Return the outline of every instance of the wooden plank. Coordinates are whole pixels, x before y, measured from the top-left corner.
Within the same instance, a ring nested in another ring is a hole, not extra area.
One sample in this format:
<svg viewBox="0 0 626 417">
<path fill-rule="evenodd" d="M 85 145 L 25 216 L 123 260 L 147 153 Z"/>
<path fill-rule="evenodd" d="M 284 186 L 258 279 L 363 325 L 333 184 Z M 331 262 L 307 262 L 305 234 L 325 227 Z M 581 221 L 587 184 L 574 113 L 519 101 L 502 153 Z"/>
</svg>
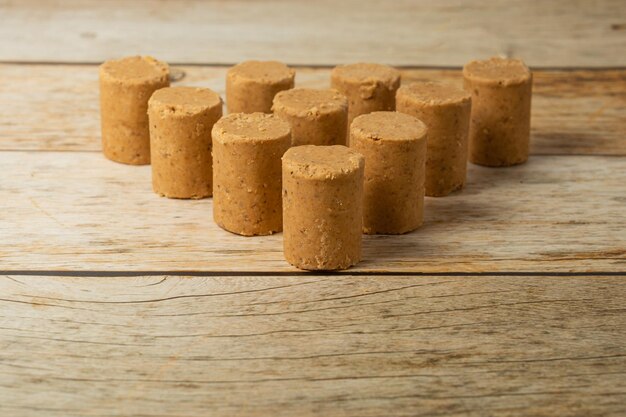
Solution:
<svg viewBox="0 0 626 417">
<path fill-rule="evenodd" d="M 40 65 L 6 65 L 0 65 L 0 74 L 3 80 L 0 84 L 0 150 L 84 150 L 99 151 L 100 145 L 97 81 L 97 70 L 94 66 Z M 532 153 L 537 154 L 589 154 L 626 155 L 626 70 L 613 70 L 597 71 L 577 70 L 573 71 L 538 71 L 535 75 L 532 122 Z M 179 84 L 207 86 L 224 95 L 225 67 L 175 67 L 176 77 L 184 76 Z M 460 85 L 461 79 L 459 70 L 435 70 L 414 69 L 402 71 L 405 83 L 421 80 L 433 80 Z M 297 68 L 297 85 L 312 87 L 327 87 L 329 83 L 329 69 Z"/>
<path fill-rule="evenodd" d="M 59 2 L 36 0 L 18 1 L 3 0 L 0 4 L 0 61 L 97 62 L 121 55 L 148 53 L 176 63 L 229 64 L 252 58 L 275 58 L 292 64 L 309 65 L 329 65 L 359 61 L 378 61 L 396 65 L 459 66 L 472 59 L 500 55 L 522 57 L 532 66 L 555 67 L 591 67 L 626 66 L 624 27 L 626 12 L 622 0 L 601 0 L 592 2 L 560 0 L 541 2 L 486 0 L 467 2 L 457 0 L 429 1 L 425 0 L 367 1 L 357 0 L 279 1 L 182 1 L 147 0 L 139 2 L 74 0 Z"/>
<path fill-rule="evenodd" d="M 98 153 L 64 152 L 0 152 L 0 164 L 5 174 L 0 177 L 0 200 L 3 206 L 0 221 L 0 270 L 41 270 L 190 271 L 296 271 L 283 260 L 281 235 L 246 238 L 222 231 L 212 220 L 212 200 L 172 200 L 159 197 L 151 191 L 149 166 L 137 167 L 112 163 Z M 470 165 L 468 186 L 464 191 L 444 198 L 427 198 L 425 225 L 416 232 L 400 236 L 368 236 L 364 238 L 364 260 L 355 271 L 433 272 L 486 271 L 622 272 L 626 270 L 626 226 L 625 209 L 626 157 L 573 157 L 535 156 L 525 165 L 504 169 L 487 168 Z"/>
<path fill-rule="evenodd" d="M 434 415 L 495 416 L 623 416 L 626 412 L 626 316 L 623 306 L 626 290 L 620 277 L 356 277 L 334 275 L 311 277 L 146 277 L 124 278 L 0 276 L 0 414 L 10 416 L 200 416 L 210 411 L 210 416 L 430 416 Z"/>
</svg>

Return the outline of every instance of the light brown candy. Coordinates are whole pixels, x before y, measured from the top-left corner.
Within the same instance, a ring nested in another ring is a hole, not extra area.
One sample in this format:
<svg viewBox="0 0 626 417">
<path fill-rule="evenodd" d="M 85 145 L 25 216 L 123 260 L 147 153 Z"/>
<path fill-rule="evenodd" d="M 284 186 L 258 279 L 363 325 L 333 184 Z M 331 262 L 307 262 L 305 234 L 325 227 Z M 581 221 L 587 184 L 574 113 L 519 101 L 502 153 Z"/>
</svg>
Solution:
<svg viewBox="0 0 626 417">
<path fill-rule="evenodd" d="M 103 153 L 108 159 L 125 164 L 141 165 L 150 163 L 150 146 L 148 116 L 147 115 L 148 101 L 154 91 L 169 85 L 169 70 L 168 65 L 151 57 L 134 56 L 105 62 L 100 66 L 99 77 L 101 123 Z"/>
<path fill-rule="evenodd" d="M 200 198 L 212 196 L 211 130 L 213 126 L 222 115 L 222 102 L 218 94 L 207 88 L 187 87 L 171 87 L 155 91 L 149 102 L 150 135 L 152 156 L 152 183 L 154 191 L 161 195 L 172 198 Z"/>
<path fill-rule="evenodd" d="M 291 134 L 289 124 L 273 115 L 258 113 L 247 114 L 235 113 L 225 117 L 216 123 L 213 129 L 214 193 L 213 198 L 213 214 L 215 222 L 227 231 L 246 236 L 271 234 L 282 230 L 282 203 L 281 158 L 291 144 Z"/>
<path fill-rule="evenodd" d="M 229 113 L 250 113 L 257 112 L 270 113 L 274 96 L 280 91 L 294 88 L 295 71 L 282 63 L 275 61 L 246 61 L 236 65 L 228 70 L 226 80 L 226 105 Z"/>
<path fill-rule="evenodd" d="M 527 162 L 529 151 L 532 84 L 532 74 L 528 68 L 521 60 L 515 59 L 492 58 L 484 61 L 473 61 L 465 65 L 463 72 L 465 88 L 472 93 L 472 104 L 469 140 L 469 160 L 476 164 L 488 166 L 508 166 Z"/>
<path fill-rule="evenodd" d="M 468 135 L 471 105 L 471 95 L 462 89 L 440 83 L 422 82 L 401 86 L 397 93 L 396 102 L 396 110 L 416 117 L 426 124 L 428 129 L 427 156 L 425 174 L 425 192 L 427 196 L 444 196 L 464 186 L 466 180 Z"/>
<path fill-rule="evenodd" d="M 341 65 L 334 68 L 331 73 L 331 87 L 336 89 L 347 97 L 349 102 L 348 119 L 348 126 L 359 115 L 377 111 L 395 111 L 395 101 L 396 91 L 400 85 L 401 76 L 399 71 L 392 67 L 386 65 L 371 63 L 356 63 L 347 65 Z"/>
<path fill-rule="evenodd" d="M 329 89 L 313 89 L 297 88 L 277 93 L 272 109 L 275 114 L 290 123 L 292 131 L 292 142 L 294 146 L 310 144 L 315 145 L 346 145 L 348 103 L 346 97 L 335 90 Z"/>
<path fill-rule="evenodd" d="M 318 146 L 306 145 L 289 149 L 283 157 L 282 169 L 283 179 L 283 202 L 284 254 L 289 263 L 299 268 L 309 270 L 328 270 L 345 269 L 359 262 L 361 258 L 364 158 L 359 153 L 343 146 Z"/>
<path fill-rule="evenodd" d="M 363 155 L 365 159 L 363 229 L 366 234 L 400 234 L 409 232 L 419 227 L 423 221 L 424 193 L 424 168 L 426 156 L 426 145 L 427 127 L 419 120 L 409 115 L 396 112 L 374 112 L 356 117 L 351 126 L 351 148 Z"/>
</svg>

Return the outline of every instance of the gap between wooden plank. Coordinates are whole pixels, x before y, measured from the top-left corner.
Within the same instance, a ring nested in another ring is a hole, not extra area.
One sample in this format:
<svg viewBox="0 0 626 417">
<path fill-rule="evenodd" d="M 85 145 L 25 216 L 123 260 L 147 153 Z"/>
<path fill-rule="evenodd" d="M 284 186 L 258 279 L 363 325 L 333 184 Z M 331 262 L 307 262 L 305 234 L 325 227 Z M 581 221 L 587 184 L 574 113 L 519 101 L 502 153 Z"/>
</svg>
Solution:
<svg viewBox="0 0 626 417">
<path fill-rule="evenodd" d="M 549 72 L 556 71 L 565 72 L 569 71 L 573 72 L 578 71 L 595 71 L 599 72 L 606 71 L 626 70 L 626 66 L 597 66 L 593 67 L 579 66 L 543 66 L 539 67 L 533 66 L 529 66 L 533 72 Z M 14 65 L 37 66 L 51 65 L 58 66 L 99 66 L 102 62 L 86 61 L 82 62 L 62 61 L 30 61 L 8 60 L 0 60 L 0 65 Z M 464 67 L 457 65 L 393 65 L 393 67 L 403 70 L 460 70 Z M 223 63 L 211 62 L 202 63 L 183 62 L 167 62 L 171 66 L 201 67 L 218 68 L 228 68 L 240 62 Z M 296 69 L 332 69 L 336 65 L 296 64 L 290 64 L 289 67 Z"/>
<path fill-rule="evenodd" d="M 421 277 L 427 276 L 444 277 L 470 277 L 474 276 L 485 277 L 535 277 L 539 276 L 562 277 L 610 277 L 626 275 L 626 270 L 615 272 L 550 272 L 518 271 L 484 272 L 420 272 L 410 271 L 406 272 L 380 271 L 369 272 L 365 271 L 302 271 L 296 272 L 278 271 L 274 272 L 268 271 L 151 271 L 101 271 L 39 270 L 0 270 L 0 275 L 29 276 L 89 277 L 136 277 L 140 276 L 213 277 L 217 276 L 224 277 L 259 276 L 263 277 L 316 276 L 358 277 L 371 276 L 389 277 L 394 276 Z"/>
<path fill-rule="evenodd" d="M 10 152 L 21 153 L 25 152 L 32 153 L 56 153 L 58 152 L 80 154 L 88 154 L 101 153 L 101 150 L 94 149 L 92 150 L 78 150 L 74 149 L 64 150 L 36 149 L 30 149 L 26 150 L 25 149 L 0 149 L 0 152 Z M 626 158 L 626 155 L 618 154 L 605 154 L 601 153 L 587 154 L 579 154 L 557 153 L 540 153 L 534 152 L 531 157 L 568 157 L 572 156 L 583 157 L 598 157 L 621 158 Z"/>
</svg>

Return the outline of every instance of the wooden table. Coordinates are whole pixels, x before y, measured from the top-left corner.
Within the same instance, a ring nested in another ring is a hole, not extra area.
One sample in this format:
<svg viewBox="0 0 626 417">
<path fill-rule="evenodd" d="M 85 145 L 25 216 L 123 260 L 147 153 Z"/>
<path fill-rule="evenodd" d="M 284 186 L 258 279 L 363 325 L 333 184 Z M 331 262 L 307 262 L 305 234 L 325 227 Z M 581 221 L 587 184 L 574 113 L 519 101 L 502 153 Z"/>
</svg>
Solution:
<svg viewBox="0 0 626 417">
<path fill-rule="evenodd" d="M 192 1 L 92 2 L 77 0 L 62 2 L 0 0 L 0 352 L 0 416 L 306 416 L 529 415 L 626 416 L 626 24 L 626 8 L 622 0 L 589 2 L 553 1 L 394 1 L 196 2 Z M 404 82 L 431 79 L 460 84 L 460 66 L 468 60 L 497 54 L 523 57 L 535 70 L 531 159 L 523 166 L 493 169 L 470 165 L 467 189 L 445 198 L 427 198 L 425 227 L 405 236 L 366 236 L 363 263 L 344 273 L 303 273 L 289 266 L 282 257 L 281 235 L 247 239 L 221 231 L 211 220 L 211 200 L 187 201 L 160 199 L 150 189 L 150 167 L 125 166 L 108 161 L 100 154 L 96 65 L 104 59 L 138 53 L 152 54 L 172 63 L 177 85 L 208 86 L 223 95 L 226 66 L 248 58 L 279 59 L 297 66 L 297 85 L 327 87 L 330 65 L 358 61 L 384 62 L 402 67 Z"/>
</svg>

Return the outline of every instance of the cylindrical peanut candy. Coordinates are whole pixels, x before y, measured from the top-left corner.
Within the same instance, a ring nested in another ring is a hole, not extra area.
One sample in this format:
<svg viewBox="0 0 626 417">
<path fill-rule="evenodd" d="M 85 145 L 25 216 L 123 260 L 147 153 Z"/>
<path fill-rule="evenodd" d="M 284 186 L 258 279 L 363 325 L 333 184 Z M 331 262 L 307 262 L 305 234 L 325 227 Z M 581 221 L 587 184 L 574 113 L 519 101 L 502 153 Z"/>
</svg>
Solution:
<svg viewBox="0 0 626 417">
<path fill-rule="evenodd" d="M 397 93 L 396 102 L 396 110 L 416 117 L 426 124 L 428 129 L 427 154 L 425 173 L 425 192 L 427 196 L 444 196 L 464 186 L 466 178 L 468 137 L 471 103 L 471 95 L 462 89 L 444 84 L 428 82 L 419 82 L 400 87 Z"/>
<path fill-rule="evenodd" d="M 346 97 L 334 89 L 313 89 L 297 88 L 280 92 L 275 97 L 272 109 L 275 114 L 288 122 L 292 130 L 292 144 L 296 146 L 309 144 L 314 145 L 346 145 L 348 103 Z"/>
<path fill-rule="evenodd" d="M 465 65 L 463 72 L 465 88 L 472 94 L 472 103 L 469 139 L 469 160 L 476 164 L 495 167 L 515 165 L 527 161 L 529 152 L 532 82 L 532 74 L 528 68 L 521 60 L 515 59 L 492 58 L 484 61 L 473 61 Z"/>
<path fill-rule="evenodd" d="M 295 71 L 282 63 L 275 61 L 246 61 L 236 65 L 228 70 L 226 80 L 226 105 L 229 113 L 250 113 L 257 112 L 270 113 L 274 96 L 280 91 L 294 88 Z"/>
<path fill-rule="evenodd" d="M 424 193 L 424 167 L 426 156 L 426 143 L 427 127 L 419 120 L 409 115 L 396 112 L 375 112 L 359 116 L 353 121 L 350 131 L 350 147 L 364 156 L 365 161 L 363 229 L 366 234 L 400 234 L 409 232 L 419 227 L 423 221 Z"/>
<path fill-rule="evenodd" d="M 401 76 L 399 70 L 386 65 L 371 63 L 356 63 L 347 65 L 341 65 L 334 68 L 331 73 L 331 87 L 336 89 L 347 97 L 349 102 L 348 119 L 348 127 L 356 116 L 377 111 L 395 111 L 395 101 L 396 91 L 400 85 Z"/>
<path fill-rule="evenodd" d="M 218 94 L 207 88 L 189 87 L 171 87 L 156 91 L 149 100 L 150 135 L 152 156 L 152 183 L 154 191 L 160 195 L 172 198 L 190 198 L 194 199 L 212 196 L 211 128 L 222 115 L 222 102 Z"/>
<path fill-rule="evenodd" d="M 100 66 L 99 78 L 101 125 L 103 154 L 109 159 L 126 164 L 141 165 L 150 163 L 150 145 L 148 115 L 147 114 L 148 102 L 153 92 L 169 85 L 169 70 L 168 65 L 151 57 L 134 56 L 105 62 Z"/>
<path fill-rule="evenodd" d="M 283 216 L 284 254 L 289 263 L 301 269 L 312 270 L 328 270 L 345 269 L 359 262 L 361 258 L 364 158 L 359 153 L 343 146 L 318 146 L 306 145 L 289 149 L 283 157 L 282 171 L 283 177 Z"/>
<path fill-rule="evenodd" d="M 291 145 L 291 136 L 289 124 L 273 115 L 261 113 L 244 114 L 236 113 L 225 117 L 216 123 L 213 129 L 213 158 L 214 180 L 213 213 L 215 222 L 224 229 L 233 233 L 247 236 L 271 234 L 282 230 L 282 203 L 281 158 Z"/>
</svg>

